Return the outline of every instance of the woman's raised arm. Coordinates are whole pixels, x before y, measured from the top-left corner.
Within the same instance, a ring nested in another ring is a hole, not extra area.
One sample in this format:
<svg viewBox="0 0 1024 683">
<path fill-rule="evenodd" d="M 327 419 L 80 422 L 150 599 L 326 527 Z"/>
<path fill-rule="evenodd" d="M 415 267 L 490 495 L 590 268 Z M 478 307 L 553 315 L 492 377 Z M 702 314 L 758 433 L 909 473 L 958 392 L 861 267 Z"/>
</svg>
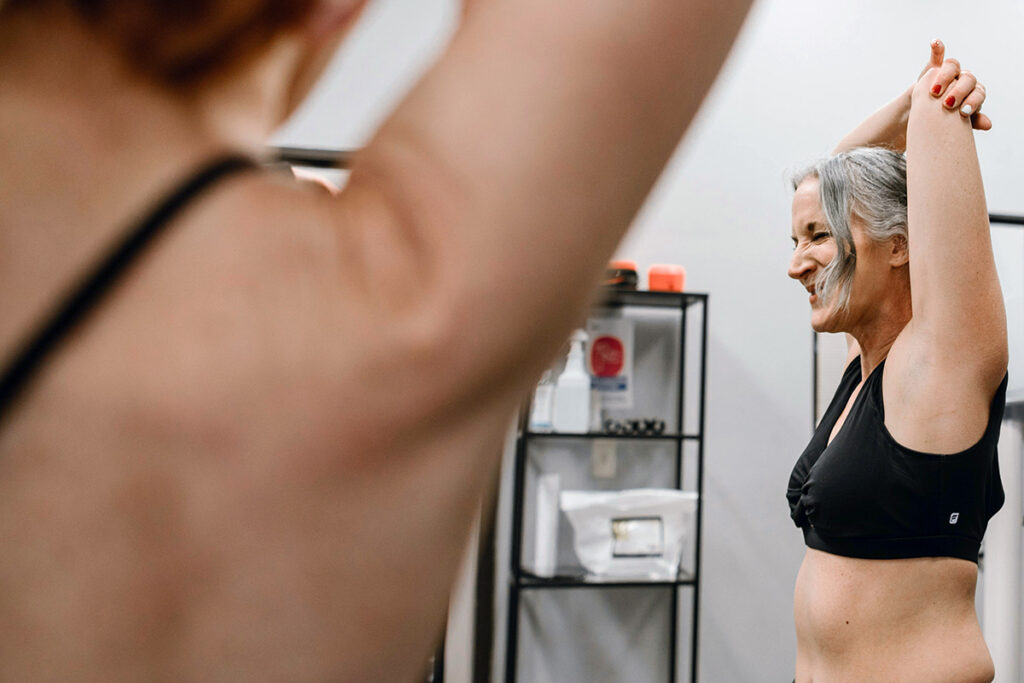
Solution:
<svg viewBox="0 0 1024 683">
<path fill-rule="evenodd" d="M 1006 371 L 1007 351 L 1005 309 L 995 267 L 982 179 L 971 125 L 958 111 L 977 87 L 976 79 L 953 60 L 948 60 L 927 70 L 914 87 L 907 133 L 908 220 L 914 339 L 929 348 L 928 356 L 936 366 L 953 365 L 980 378 L 993 389 Z"/>
</svg>

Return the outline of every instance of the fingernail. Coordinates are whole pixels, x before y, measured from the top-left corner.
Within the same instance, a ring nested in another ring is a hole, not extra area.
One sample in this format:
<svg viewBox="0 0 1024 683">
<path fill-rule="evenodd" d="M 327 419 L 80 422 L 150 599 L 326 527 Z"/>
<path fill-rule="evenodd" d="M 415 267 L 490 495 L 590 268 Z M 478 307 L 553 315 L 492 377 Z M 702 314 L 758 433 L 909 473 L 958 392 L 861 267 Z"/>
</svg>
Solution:
<svg viewBox="0 0 1024 683">
<path fill-rule="evenodd" d="M 973 112 L 973 107 L 968 104 L 964 104 L 960 111 L 963 115 L 970 116 Z"/>
<path fill-rule="evenodd" d="M 940 94 L 941 90 L 941 85 L 939 84 L 935 84 L 932 88 L 932 93 L 936 95 Z"/>
<path fill-rule="evenodd" d="M 955 103 L 955 97 L 953 96 L 949 96 L 945 101 L 945 105 L 948 107 L 952 107 Z"/>
</svg>

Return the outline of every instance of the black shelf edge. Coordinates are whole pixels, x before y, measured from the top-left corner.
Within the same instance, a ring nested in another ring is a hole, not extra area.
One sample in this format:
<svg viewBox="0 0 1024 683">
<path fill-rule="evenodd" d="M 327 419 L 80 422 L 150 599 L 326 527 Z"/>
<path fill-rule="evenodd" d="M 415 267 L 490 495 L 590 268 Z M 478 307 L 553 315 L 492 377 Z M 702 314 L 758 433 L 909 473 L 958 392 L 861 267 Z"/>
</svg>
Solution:
<svg viewBox="0 0 1024 683">
<path fill-rule="evenodd" d="M 681 574 L 681 578 L 674 580 L 647 580 L 639 578 L 635 579 L 609 580 L 590 580 L 580 577 L 558 576 L 550 578 L 541 578 L 523 570 L 518 577 L 512 577 L 513 584 L 521 590 L 585 588 L 644 588 L 690 586 L 696 586 L 697 578 L 688 574 Z"/>
<path fill-rule="evenodd" d="M 667 292 L 640 290 L 626 290 L 607 287 L 601 289 L 600 296 L 593 305 L 599 307 L 638 306 L 664 308 L 681 308 L 706 301 L 708 297 L 707 293 L 685 292 Z"/>
<path fill-rule="evenodd" d="M 593 432 L 583 433 L 532 432 L 518 434 L 519 438 L 525 438 L 529 440 L 562 439 L 596 440 L 600 439 L 609 440 L 652 440 L 675 441 L 700 441 L 703 436 L 689 434 L 635 435 L 617 435 Z"/>
</svg>

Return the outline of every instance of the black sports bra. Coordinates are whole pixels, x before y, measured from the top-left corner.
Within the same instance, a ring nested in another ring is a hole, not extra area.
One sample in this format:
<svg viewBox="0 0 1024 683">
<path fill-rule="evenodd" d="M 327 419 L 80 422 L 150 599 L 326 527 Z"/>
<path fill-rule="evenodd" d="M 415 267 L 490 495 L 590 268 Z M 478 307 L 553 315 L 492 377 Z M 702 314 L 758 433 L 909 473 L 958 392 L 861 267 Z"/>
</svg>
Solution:
<svg viewBox="0 0 1024 683">
<path fill-rule="evenodd" d="M 901 446 L 885 428 L 882 389 L 884 361 L 869 375 L 835 438 L 828 444 L 830 434 L 862 377 L 859 356 L 846 370 L 833 400 L 792 472 L 787 493 L 793 522 L 803 529 L 806 546 L 837 555 L 873 559 L 929 557 L 955 557 L 977 562 L 981 542 L 989 520 L 1003 505 L 1004 494 L 1000 478 L 996 448 L 1003 414 L 1008 380 L 1005 376 L 991 403 L 988 424 L 980 441 L 962 452 L 950 455 L 927 454 Z"/>
<path fill-rule="evenodd" d="M 257 168 L 256 162 L 246 157 L 232 154 L 221 157 L 205 165 L 183 182 L 143 220 L 127 232 L 124 236 L 83 280 L 62 301 L 13 357 L 12 361 L 0 376 L 0 425 L 10 413 L 17 399 L 28 387 L 45 362 L 98 305 L 133 264 L 182 210 L 212 185 L 231 174 Z"/>
</svg>

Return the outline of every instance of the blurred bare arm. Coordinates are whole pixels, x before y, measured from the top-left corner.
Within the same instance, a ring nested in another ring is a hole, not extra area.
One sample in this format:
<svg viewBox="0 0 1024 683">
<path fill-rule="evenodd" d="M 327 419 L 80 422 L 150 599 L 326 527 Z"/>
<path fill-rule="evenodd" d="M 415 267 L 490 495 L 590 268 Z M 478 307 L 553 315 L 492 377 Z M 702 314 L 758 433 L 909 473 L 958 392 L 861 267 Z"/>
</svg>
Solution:
<svg viewBox="0 0 1024 683">
<path fill-rule="evenodd" d="M 341 231 L 348 251 L 357 255 L 369 281 L 379 282 L 403 263 L 415 277 L 415 302 L 408 287 L 373 292 L 374 297 L 392 297 L 383 304 L 444 321 L 411 326 L 432 328 L 458 363 L 433 384 L 467 402 L 502 389 L 522 389 L 541 369 L 583 312 L 603 268 L 694 116 L 724 59 L 748 9 L 751 0 L 643 0 L 629 3 L 587 0 L 551 3 L 540 0 L 476 0 L 450 47 L 359 156 L 342 199 L 348 205 Z"/>
</svg>

